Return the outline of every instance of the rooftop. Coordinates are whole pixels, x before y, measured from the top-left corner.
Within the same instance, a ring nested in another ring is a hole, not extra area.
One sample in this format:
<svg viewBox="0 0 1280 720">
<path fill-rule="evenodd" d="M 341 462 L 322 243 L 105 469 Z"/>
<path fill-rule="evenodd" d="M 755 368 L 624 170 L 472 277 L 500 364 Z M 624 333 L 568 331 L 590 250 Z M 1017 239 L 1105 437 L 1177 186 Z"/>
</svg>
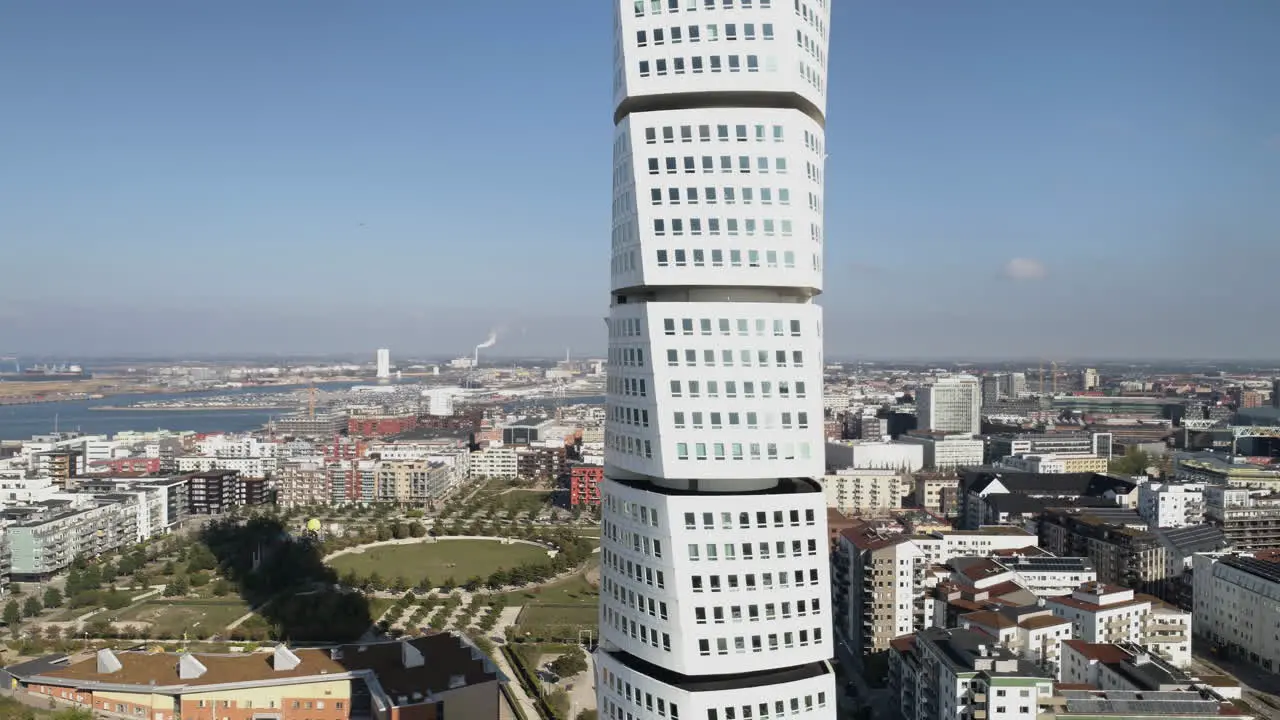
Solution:
<svg viewBox="0 0 1280 720">
<path fill-rule="evenodd" d="M 293 650 L 297 666 L 274 667 L 272 653 L 186 655 L 129 651 L 113 653 L 120 667 L 112 672 L 100 672 L 99 659 L 90 654 L 74 661 L 66 656 L 52 656 L 6 668 L 10 674 L 26 682 L 38 681 L 46 684 L 91 688 L 103 686 L 145 686 L 148 692 L 179 694 L 204 686 L 270 682 L 312 682 L 319 678 L 349 673 L 372 674 L 394 704 L 406 704 L 394 698 L 446 691 L 459 682 L 469 686 L 499 679 L 496 669 L 466 642 L 448 632 L 409 640 Z M 192 657 L 205 669 L 196 677 L 180 677 L 179 664 Z M 405 661 L 420 652 L 421 665 Z"/>
</svg>

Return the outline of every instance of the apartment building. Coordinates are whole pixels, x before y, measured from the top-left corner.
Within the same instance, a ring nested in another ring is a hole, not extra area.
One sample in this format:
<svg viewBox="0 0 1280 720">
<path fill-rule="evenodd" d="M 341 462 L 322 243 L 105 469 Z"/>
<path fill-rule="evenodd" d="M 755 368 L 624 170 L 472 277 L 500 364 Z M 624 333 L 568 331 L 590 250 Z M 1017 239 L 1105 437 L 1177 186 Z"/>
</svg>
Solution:
<svg viewBox="0 0 1280 720">
<path fill-rule="evenodd" d="M 571 463 L 569 471 L 569 507 L 598 507 L 600 503 L 600 484 L 604 476 L 604 466 L 581 463 Z"/>
<path fill-rule="evenodd" d="M 1192 691 L 1198 681 L 1160 657 L 1133 643 L 1092 643 L 1078 639 L 1068 639 L 1062 642 L 1062 660 L 1060 682 L 1071 685 L 1090 685 L 1104 691 L 1154 692 Z"/>
<path fill-rule="evenodd" d="M 918 505 L 932 513 L 950 518 L 958 516 L 960 509 L 958 493 L 960 479 L 955 473 L 922 472 L 914 474 L 914 486 L 915 500 Z"/>
<path fill-rule="evenodd" d="M 386 461 L 377 463 L 375 501 L 421 506 L 442 500 L 456 485 L 456 474 L 443 462 L 424 460 Z"/>
<path fill-rule="evenodd" d="M 1220 528 L 1233 548 L 1239 550 L 1247 550 L 1280 547 L 1280 493 L 1273 493 L 1268 490 L 1250 490 L 1242 488 L 1221 486 L 1209 486 L 1204 489 L 1204 519 L 1209 523 Z"/>
<path fill-rule="evenodd" d="M 833 585 L 837 629 L 856 653 L 870 654 L 884 652 L 894 637 L 926 628 L 934 624 L 934 607 L 926 595 L 937 579 L 933 574 L 935 569 L 961 557 L 980 556 L 1034 547 L 1035 535 L 1015 528 L 986 528 L 970 532 L 948 531 L 911 535 L 889 532 L 872 522 L 857 522 L 841 533 L 837 551 L 832 555 Z"/>
<path fill-rule="evenodd" d="M 218 654 L 99 650 L 95 656 L 78 660 L 68 656 L 43 658 L 7 667 L 16 687 L 34 695 L 47 696 L 53 706 L 73 707 L 106 714 L 161 720 L 220 718 L 309 718 L 328 720 L 367 718 L 375 720 L 440 720 L 447 718 L 494 720 L 513 718 L 501 694 L 507 680 L 481 652 L 460 636 L 444 633 L 427 637 L 324 648 L 291 649 L 281 644 L 268 653 Z"/>
<path fill-rule="evenodd" d="M 530 447 L 517 450 L 517 470 L 516 477 L 520 479 L 539 482 L 550 482 L 561 476 L 564 470 L 566 459 L 564 446 L 559 447 Z"/>
<path fill-rule="evenodd" d="M 1057 616 L 1042 604 L 1017 607 L 1004 606 L 997 609 L 976 611 L 962 615 L 958 618 L 960 628 L 977 631 L 990 637 L 992 642 L 1011 651 L 1021 659 L 1032 664 L 1040 671 L 1051 677 L 1056 677 L 1061 663 L 1061 643 L 1071 637 L 1072 622 Z"/>
<path fill-rule="evenodd" d="M 1280 582 L 1280 551 L 1273 549 L 1248 553 L 1207 553 L 1194 555 L 1192 572 L 1194 631 L 1217 649 L 1235 659 L 1253 664 L 1268 672 L 1280 672 Z"/>
<path fill-rule="evenodd" d="M 1167 562 L 1164 545 L 1155 533 L 1118 522 L 1099 511 L 1091 509 L 1050 509 L 1041 516 L 1039 526 L 1039 546 L 1058 556 L 1089 557 L 1097 571 L 1099 581 L 1159 594 L 1163 592 L 1167 573 Z"/>
<path fill-rule="evenodd" d="M 889 656 L 889 678 L 890 696 L 897 699 L 897 712 L 905 720 L 951 720 L 955 718 L 982 718 L 986 720 L 1037 720 L 1042 705 L 1053 696 L 1053 678 L 1011 649 L 999 645 L 991 636 L 977 630 L 960 628 L 948 629 L 933 628 L 894 641 Z"/>
<path fill-rule="evenodd" d="M 332 501 L 332 496 L 329 475 L 323 463 L 318 461 L 302 461 L 300 462 L 286 462 L 280 465 L 274 477 L 278 493 L 277 500 L 278 504 L 285 507 L 293 507 L 327 505 Z"/>
<path fill-rule="evenodd" d="M 141 542 L 154 536 L 167 534 L 178 528 L 190 516 L 189 478 L 185 476 L 161 477 L 125 477 L 82 478 L 78 488 L 79 492 L 100 495 L 123 494 L 137 497 L 138 534 L 137 541 Z"/>
<path fill-rule="evenodd" d="M 931 470 L 953 470 L 965 467 L 982 465 L 984 455 L 984 442 L 971 435 L 933 431 L 915 430 L 899 437 L 899 443 L 918 444 L 922 448 L 924 468 Z"/>
<path fill-rule="evenodd" d="M 924 554 L 907 536 L 884 532 L 870 523 L 856 523 L 840 534 L 838 551 L 832 556 L 832 587 L 835 608 L 834 625 L 856 656 L 888 652 L 890 640 L 924 626 L 924 601 L 917 604 L 915 588 L 924 586 L 924 575 L 927 565 Z"/>
<path fill-rule="evenodd" d="M 1132 589 L 1098 582 L 1084 584 L 1067 596 L 1047 598 L 1046 605 L 1056 615 L 1072 622 L 1072 637 L 1092 643 L 1109 643 L 1130 642 L 1149 649 L 1176 667 L 1183 668 L 1191 664 L 1192 613 L 1171 606 L 1152 596 L 1136 593 Z"/>
<path fill-rule="evenodd" d="M 473 478 L 498 479 L 516 479 L 518 470 L 517 449 L 510 447 L 490 447 L 483 450 L 471 453 L 470 468 L 470 473 Z"/>
<path fill-rule="evenodd" d="M 1084 557 L 1058 557 L 1047 554 L 1002 556 L 994 557 L 992 561 L 1013 574 L 1013 581 L 1040 597 L 1044 598 L 1070 594 L 1073 589 L 1083 584 L 1097 581 L 1097 573 L 1089 559 Z"/>
<path fill-rule="evenodd" d="M 838 509 L 842 514 L 869 516 L 887 514 L 891 511 L 901 509 L 903 496 L 908 486 L 909 479 L 902 471 L 887 469 L 840 468 L 823 476 L 822 483 L 828 507 Z"/>
<path fill-rule="evenodd" d="M 278 459 L 274 455 L 262 457 L 221 457 L 197 455 L 188 455 L 175 458 L 177 470 L 183 473 L 206 473 L 222 471 L 233 472 L 246 477 L 269 477 L 278 467 Z"/>
<path fill-rule="evenodd" d="M 20 582 L 43 582 L 67 568 L 77 557 L 95 557 L 138 542 L 138 496 L 133 494 L 110 494 L 94 496 L 90 507 L 73 507 L 69 500 L 47 501 L 33 507 L 11 508 L 4 511 L 4 516 L 12 522 L 5 528 L 11 557 L 11 579 Z"/>
<path fill-rule="evenodd" d="M 232 470 L 212 470 L 192 473 L 188 476 L 189 513 L 193 515 L 218 515 L 237 505 L 239 472 Z"/>
<path fill-rule="evenodd" d="M 1187 482 L 1163 482 L 1151 480 L 1138 486 L 1138 512 L 1151 527 L 1164 528 L 1179 528 L 1203 524 L 1205 517 L 1205 483 Z"/>
</svg>

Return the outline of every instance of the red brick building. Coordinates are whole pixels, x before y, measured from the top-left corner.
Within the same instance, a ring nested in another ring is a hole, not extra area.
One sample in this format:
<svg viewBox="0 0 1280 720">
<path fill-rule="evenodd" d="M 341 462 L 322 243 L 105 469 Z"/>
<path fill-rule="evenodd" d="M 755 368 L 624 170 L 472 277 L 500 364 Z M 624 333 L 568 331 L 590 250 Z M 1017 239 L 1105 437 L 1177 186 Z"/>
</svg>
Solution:
<svg viewBox="0 0 1280 720">
<path fill-rule="evenodd" d="M 414 415 L 388 416 L 384 415 L 371 415 L 369 416 L 351 416 L 348 421 L 348 434 L 353 437 L 379 437 L 395 435 L 415 429 L 418 423 L 418 418 Z"/>
<path fill-rule="evenodd" d="M 156 474 L 160 472 L 161 464 L 161 458 L 135 457 L 93 460 L 89 467 L 90 472 L 130 473 L 151 474 Z"/>
<path fill-rule="evenodd" d="M 576 464 L 570 468 L 570 507 L 588 506 L 593 507 L 598 507 L 601 501 L 599 485 L 603 478 L 603 466 Z"/>
</svg>

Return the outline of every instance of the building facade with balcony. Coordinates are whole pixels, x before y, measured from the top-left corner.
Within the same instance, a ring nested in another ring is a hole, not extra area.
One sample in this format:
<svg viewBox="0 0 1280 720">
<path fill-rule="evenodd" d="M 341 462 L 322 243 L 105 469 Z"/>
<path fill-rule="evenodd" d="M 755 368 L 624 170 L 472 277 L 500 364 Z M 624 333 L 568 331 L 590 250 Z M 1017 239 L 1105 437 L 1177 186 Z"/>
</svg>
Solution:
<svg viewBox="0 0 1280 720">
<path fill-rule="evenodd" d="M 905 720 L 953 720 L 958 717 L 976 720 L 1036 720 L 1053 695 L 1053 678 L 1009 648 L 1001 646 L 991 636 L 974 629 L 943 629 L 935 628 L 895 640 L 889 658 L 889 684 L 891 697 L 896 699 L 898 714 Z"/>
</svg>

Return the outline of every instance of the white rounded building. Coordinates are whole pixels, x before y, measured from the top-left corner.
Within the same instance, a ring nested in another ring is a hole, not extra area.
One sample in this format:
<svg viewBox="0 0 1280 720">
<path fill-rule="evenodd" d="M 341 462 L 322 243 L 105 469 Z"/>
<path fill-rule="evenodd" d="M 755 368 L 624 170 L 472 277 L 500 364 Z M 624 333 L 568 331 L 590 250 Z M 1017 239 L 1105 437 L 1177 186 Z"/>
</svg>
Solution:
<svg viewBox="0 0 1280 720">
<path fill-rule="evenodd" d="M 603 497 L 600 651 L 597 655 L 600 714 L 605 718 L 716 719 L 835 718 L 835 678 L 827 661 L 833 655 L 825 497 L 817 481 L 824 473 L 822 311 L 812 301 L 822 288 L 824 126 L 829 0 L 619 0 L 615 26 L 615 123 L 606 449 Z"/>
</svg>

